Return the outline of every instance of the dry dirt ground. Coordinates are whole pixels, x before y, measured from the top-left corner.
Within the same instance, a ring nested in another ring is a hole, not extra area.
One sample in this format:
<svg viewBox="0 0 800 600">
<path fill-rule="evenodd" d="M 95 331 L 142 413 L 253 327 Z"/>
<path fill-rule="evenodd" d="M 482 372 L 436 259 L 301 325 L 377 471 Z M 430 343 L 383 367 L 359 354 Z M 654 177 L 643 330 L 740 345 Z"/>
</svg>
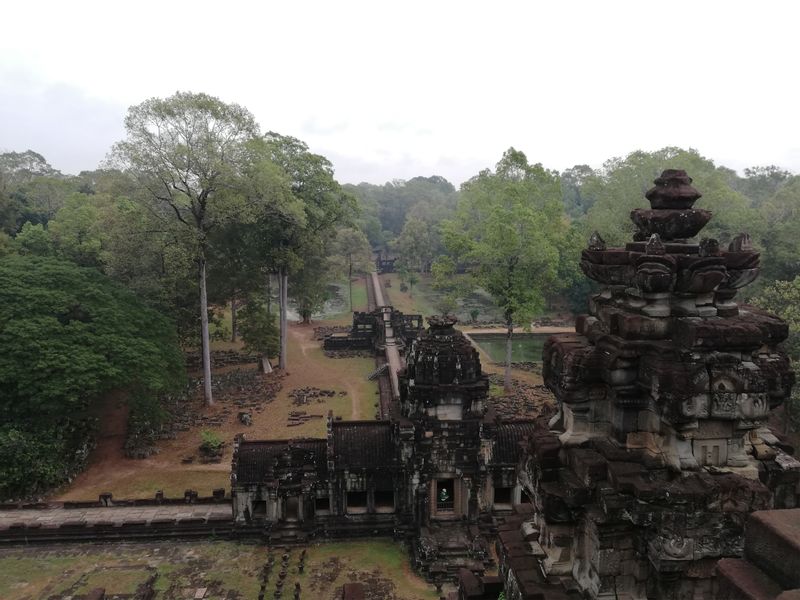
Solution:
<svg viewBox="0 0 800 600">
<path fill-rule="evenodd" d="M 366 380 L 375 363 L 370 358 L 352 358 L 332 359 L 325 357 L 318 342 L 313 340 L 313 325 L 291 324 L 290 331 L 287 373 L 277 372 L 266 377 L 279 378 L 282 387 L 275 399 L 265 405 L 262 411 L 253 411 L 253 424 L 249 427 L 241 424 L 237 418 L 238 408 L 220 402 L 206 409 L 198 397 L 196 408 L 202 416 L 221 420 L 222 425 L 211 429 L 227 444 L 221 462 L 217 464 L 183 464 L 182 458 L 197 455 L 200 441 L 200 428 L 178 432 L 175 438 L 158 442 L 158 453 L 146 459 L 129 459 L 123 454 L 124 432 L 127 413 L 123 400 L 116 397 L 110 400 L 101 419 L 102 426 L 97 447 L 90 457 L 89 468 L 52 499 L 59 500 L 77 500 L 96 499 L 101 492 L 111 491 L 116 498 L 152 497 L 158 489 L 170 496 L 181 496 L 186 489 L 195 489 L 202 495 L 210 495 L 212 489 L 219 487 L 229 488 L 229 476 L 232 441 L 237 433 L 245 433 L 249 439 L 284 439 L 290 437 L 323 437 L 325 432 L 325 417 L 329 410 L 345 419 L 373 419 L 377 400 L 377 383 Z M 310 387 L 336 392 L 333 396 L 301 406 L 294 405 L 290 396 L 292 390 Z M 295 427 L 287 427 L 287 419 L 291 411 L 300 411 L 320 416 Z"/>
</svg>

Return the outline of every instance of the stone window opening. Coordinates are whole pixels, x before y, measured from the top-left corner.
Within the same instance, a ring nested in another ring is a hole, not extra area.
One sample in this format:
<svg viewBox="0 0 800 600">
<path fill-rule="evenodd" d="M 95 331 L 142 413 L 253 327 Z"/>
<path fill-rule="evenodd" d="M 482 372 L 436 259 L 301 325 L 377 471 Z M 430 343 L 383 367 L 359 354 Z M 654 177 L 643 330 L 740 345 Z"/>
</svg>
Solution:
<svg viewBox="0 0 800 600">
<path fill-rule="evenodd" d="M 438 480 L 436 487 L 436 506 L 437 512 L 453 512 L 455 507 L 454 502 L 454 484 L 452 479 L 448 479 L 444 480 Z"/>
<path fill-rule="evenodd" d="M 347 514 L 361 514 L 366 513 L 368 508 L 367 497 L 367 491 L 351 491 L 347 493 Z"/>
<path fill-rule="evenodd" d="M 330 499 L 327 495 L 323 497 L 316 497 L 315 500 L 314 507 L 315 515 L 321 515 L 319 516 L 329 515 L 331 511 L 330 508 Z"/>
<path fill-rule="evenodd" d="M 267 502 L 263 500 L 257 500 L 252 502 L 252 517 L 255 519 L 265 519 L 267 512 Z"/>
<path fill-rule="evenodd" d="M 375 512 L 380 513 L 390 513 L 395 511 L 395 495 L 394 490 L 374 490 L 374 502 Z"/>
<path fill-rule="evenodd" d="M 510 510 L 512 507 L 512 494 L 513 488 L 509 487 L 494 487 L 494 508 L 504 510 Z"/>
</svg>

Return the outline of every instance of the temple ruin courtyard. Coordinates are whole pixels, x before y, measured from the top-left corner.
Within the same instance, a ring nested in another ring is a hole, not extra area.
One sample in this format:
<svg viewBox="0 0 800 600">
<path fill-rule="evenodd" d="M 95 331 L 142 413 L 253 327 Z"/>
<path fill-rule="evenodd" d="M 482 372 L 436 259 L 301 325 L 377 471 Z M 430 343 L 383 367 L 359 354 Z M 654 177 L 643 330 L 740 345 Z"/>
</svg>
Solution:
<svg viewBox="0 0 800 600">
<path fill-rule="evenodd" d="M 280 562 L 285 551 L 254 543 L 169 541 L 163 542 L 121 543 L 0 548 L 0 597 L 4 600 L 62 600 L 68 597 L 81 596 L 98 587 L 105 588 L 109 598 L 132 597 L 140 586 L 150 585 L 159 600 L 180 600 L 197 597 L 198 590 L 205 590 L 201 598 L 219 600 L 254 600 L 261 591 L 262 571 L 270 555 Z M 332 600 L 337 589 L 347 582 L 363 582 L 370 597 L 391 600 L 433 600 L 438 597 L 429 585 L 409 571 L 406 552 L 402 546 L 387 540 L 339 542 L 290 548 L 287 590 L 293 591 L 295 582 L 300 583 L 304 597 Z M 278 576 L 274 573 L 266 588 L 272 598 Z M 303 573 L 297 573 L 300 553 L 307 552 Z"/>
</svg>

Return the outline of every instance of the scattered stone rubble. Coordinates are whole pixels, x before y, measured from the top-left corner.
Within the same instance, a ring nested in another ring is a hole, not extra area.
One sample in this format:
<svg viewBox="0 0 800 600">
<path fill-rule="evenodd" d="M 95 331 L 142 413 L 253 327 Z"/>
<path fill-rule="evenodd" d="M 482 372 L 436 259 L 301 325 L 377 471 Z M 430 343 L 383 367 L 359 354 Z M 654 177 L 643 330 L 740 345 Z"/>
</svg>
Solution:
<svg viewBox="0 0 800 600">
<path fill-rule="evenodd" d="M 336 359 L 341 358 L 374 358 L 374 352 L 370 350 L 344 349 L 338 350 L 324 350 L 324 355 L 328 358 L 332 358 Z"/>
<path fill-rule="evenodd" d="M 555 411 L 555 404 L 553 395 L 545 385 L 536 385 L 513 379 L 512 384 L 513 388 L 511 393 L 489 397 L 489 406 L 503 419 L 509 420 L 518 419 L 535 419 L 542 416 L 552 416 Z M 490 374 L 489 379 L 491 384 L 503 386 L 504 382 L 503 376 L 498 374 Z"/>
<path fill-rule="evenodd" d="M 201 398 L 202 380 L 193 380 L 191 385 L 182 393 L 165 399 L 162 404 L 168 415 L 165 425 L 158 431 L 139 428 L 129 428 L 129 435 L 125 445 L 126 456 L 133 458 L 145 458 L 158 452 L 156 442 L 160 439 L 174 439 L 178 432 L 199 429 L 220 427 L 235 414 L 242 420 L 241 414 L 249 414 L 252 421 L 252 414 L 262 412 L 277 396 L 282 387 L 281 379 L 283 375 L 276 372 L 263 374 L 256 370 L 236 370 L 217 375 L 214 379 L 214 398 L 220 409 L 212 413 L 204 412 Z"/>
<path fill-rule="evenodd" d="M 313 339 L 317 341 L 323 341 L 326 336 L 338 333 L 342 333 L 345 334 L 351 331 L 351 326 L 319 326 L 314 328 L 313 333 Z"/>
<path fill-rule="evenodd" d="M 241 352 L 234 350 L 218 350 L 211 352 L 211 358 L 212 368 L 217 369 L 225 367 L 257 363 L 261 359 L 256 355 Z M 202 371 L 202 357 L 199 351 L 185 354 L 186 369 L 191 372 L 198 371 Z"/>
<path fill-rule="evenodd" d="M 313 402 L 318 403 L 324 403 L 327 398 L 332 398 L 338 395 L 343 396 L 347 395 L 346 391 L 337 392 L 334 390 L 321 389 L 314 387 L 305 387 L 292 390 L 288 394 L 293 406 L 302 406 L 310 404 Z"/>
</svg>

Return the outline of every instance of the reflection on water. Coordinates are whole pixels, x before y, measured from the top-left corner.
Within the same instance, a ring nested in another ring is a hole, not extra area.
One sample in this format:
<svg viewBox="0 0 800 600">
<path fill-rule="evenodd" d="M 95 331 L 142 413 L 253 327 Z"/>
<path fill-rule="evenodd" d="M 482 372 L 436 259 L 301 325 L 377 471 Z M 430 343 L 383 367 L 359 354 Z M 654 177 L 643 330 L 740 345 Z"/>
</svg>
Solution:
<svg viewBox="0 0 800 600">
<path fill-rule="evenodd" d="M 540 363 L 542 359 L 542 349 L 549 334 L 515 333 L 512 338 L 512 362 L 535 362 Z M 493 362 L 505 363 L 506 343 L 506 334 L 487 333 L 489 334 L 470 334 L 471 338 L 483 351 L 487 353 Z"/>
<path fill-rule="evenodd" d="M 331 284 L 327 286 L 328 299 L 325 302 L 321 311 L 317 312 L 312 315 L 312 320 L 318 320 L 348 312 L 348 301 L 349 291 L 346 285 L 342 284 Z M 298 310 L 294 303 L 290 297 L 287 312 L 287 319 L 290 321 L 297 321 L 301 320 Z M 277 306 L 277 299 L 274 304 Z"/>
</svg>

